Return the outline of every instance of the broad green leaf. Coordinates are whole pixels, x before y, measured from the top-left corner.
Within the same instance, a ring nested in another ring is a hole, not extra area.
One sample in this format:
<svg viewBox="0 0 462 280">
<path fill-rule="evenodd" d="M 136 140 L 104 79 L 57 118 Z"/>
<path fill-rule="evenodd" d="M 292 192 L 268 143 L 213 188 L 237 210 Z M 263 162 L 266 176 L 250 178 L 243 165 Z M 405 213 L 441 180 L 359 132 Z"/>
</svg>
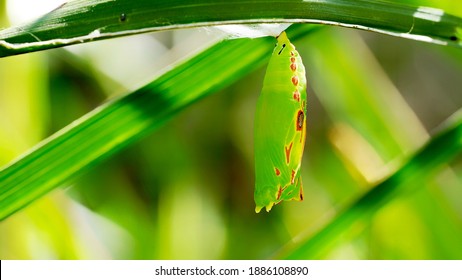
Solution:
<svg viewBox="0 0 462 280">
<path fill-rule="evenodd" d="M 383 33 L 396 36 L 446 45 L 462 46 L 462 19 L 435 8 L 417 7 L 388 2 L 367 0 L 327 0 L 323 1 L 311 0 L 289 0 L 285 1 L 271 0 L 257 0 L 253 1 L 243 0 L 220 1 L 210 0 L 179 0 L 175 1 L 165 0 L 154 1 L 146 0 L 135 1 L 125 0 L 75 0 L 66 3 L 35 21 L 19 26 L 11 27 L 0 32 L 0 57 L 91 41 L 147 32 L 169 29 L 237 23 L 241 24 L 266 22 L 317 23 L 342 26 Z"/>
</svg>

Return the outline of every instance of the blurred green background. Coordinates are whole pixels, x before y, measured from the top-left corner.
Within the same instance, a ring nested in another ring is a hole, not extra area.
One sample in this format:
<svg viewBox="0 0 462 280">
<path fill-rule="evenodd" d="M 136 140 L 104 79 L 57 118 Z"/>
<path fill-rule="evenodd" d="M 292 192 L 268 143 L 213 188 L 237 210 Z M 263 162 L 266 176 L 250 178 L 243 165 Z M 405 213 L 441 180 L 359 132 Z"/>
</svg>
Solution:
<svg viewBox="0 0 462 280">
<path fill-rule="evenodd" d="M 308 134 L 302 170 L 305 201 L 280 203 L 269 213 L 255 214 L 253 198 L 253 115 L 265 72 L 265 66 L 226 89 L 196 103 L 180 113 L 159 130 L 93 168 L 90 172 L 52 192 L 0 223 L 0 259 L 263 259 L 277 257 L 280 249 L 328 223 L 338 211 L 392 172 L 403 158 L 410 155 L 427 141 L 439 125 L 462 106 L 462 50 L 336 27 L 323 27 L 294 43 L 304 60 L 309 85 Z M 215 30 L 189 29 L 128 37 L 0 59 L 0 162 L 3 166 L 37 143 L 109 99 L 139 87 L 179 60 L 204 47 L 219 34 Z M 419 185 L 418 191 L 395 198 L 371 216 L 344 228 L 331 248 L 318 256 L 323 259 L 462 259 L 462 157 L 458 156 L 451 164 L 438 169 L 430 179 L 412 182 Z M 462 17 L 462 3 L 447 1 L 406 1 L 445 9 Z M 9 26 L 6 8 L 2 6 L 0 26 Z"/>
</svg>

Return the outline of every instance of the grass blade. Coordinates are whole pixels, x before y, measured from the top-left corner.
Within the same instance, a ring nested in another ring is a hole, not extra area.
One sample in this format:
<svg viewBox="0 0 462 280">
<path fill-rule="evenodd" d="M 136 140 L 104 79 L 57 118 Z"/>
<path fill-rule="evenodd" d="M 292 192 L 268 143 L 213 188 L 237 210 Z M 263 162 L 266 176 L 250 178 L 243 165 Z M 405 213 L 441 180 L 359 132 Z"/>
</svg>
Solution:
<svg viewBox="0 0 462 280">
<path fill-rule="evenodd" d="M 122 0 L 77 0 L 66 3 L 35 21 L 24 25 L 8 28 L 0 32 L 0 57 L 58 47 L 85 42 L 153 31 L 179 28 L 216 25 L 232 23 L 291 22 L 318 23 L 343 26 L 378 32 L 401 37 L 441 44 L 462 47 L 462 19 L 438 9 L 407 6 L 395 3 L 366 0 L 330 0 L 320 1 L 314 0 L 298 1 L 262 0 L 258 1 L 238 0 L 226 1 L 198 0 L 194 1 L 186 0 L 173 1 L 165 0 L 156 1 L 142 0 L 138 1 Z"/>
</svg>

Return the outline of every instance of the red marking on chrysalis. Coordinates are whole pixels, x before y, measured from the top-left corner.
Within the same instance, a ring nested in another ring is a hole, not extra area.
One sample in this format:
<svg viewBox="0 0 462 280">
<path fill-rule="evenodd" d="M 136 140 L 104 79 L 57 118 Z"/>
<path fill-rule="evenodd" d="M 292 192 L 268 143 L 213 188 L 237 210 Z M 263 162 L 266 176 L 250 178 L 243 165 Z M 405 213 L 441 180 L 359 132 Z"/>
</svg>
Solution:
<svg viewBox="0 0 462 280">
<path fill-rule="evenodd" d="M 303 192 L 301 191 L 299 195 L 301 201 L 303 201 L 304 197 L 303 199 Z"/>
<path fill-rule="evenodd" d="M 290 53 L 290 54 L 292 57 L 296 55 L 295 54 L 292 50 Z M 293 48 L 293 45 L 292 46 Z"/>
<path fill-rule="evenodd" d="M 296 58 L 295 57 L 291 57 L 290 59 L 291 63 L 295 63 L 296 62 Z"/>
<path fill-rule="evenodd" d="M 302 110 L 299 110 L 297 114 L 296 125 L 296 129 L 297 131 L 301 131 L 303 127 L 304 121 L 304 114 Z"/>
<path fill-rule="evenodd" d="M 299 82 L 298 76 L 292 76 L 291 80 L 294 86 L 297 86 Z"/>
<path fill-rule="evenodd" d="M 285 146 L 285 153 L 286 159 L 286 163 L 289 164 L 290 160 L 290 156 L 293 143 L 294 142 L 291 142 L 289 147 Z"/>
<path fill-rule="evenodd" d="M 297 64 L 295 63 L 291 63 L 290 66 L 291 70 L 295 72 L 297 69 Z"/>
<path fill-rule="evenodd" d="M 278 176 L 280 176 L 281 173 L 279 169 L 277 168 L 275 168 L 275 174 Z"/>
<path fill-rule="evenodd" d="M 298 90 L 296 89 L 293 94 L 293 98 L 299 102 L 300 102 L 300 94 Z"/>
<path fill-rule="evenodd" d="M 292 170 L 291 177 L 291 184 L 294 184 L 295 174 L 296 174 L 294 170 Z"/>
<path fill-rule="evenodd" d="M 283 190 L 281 186 L 280 185 L 278 191 L 277 196 L 277 200 L 279 200 L 282 194 Z"/>
</svg>

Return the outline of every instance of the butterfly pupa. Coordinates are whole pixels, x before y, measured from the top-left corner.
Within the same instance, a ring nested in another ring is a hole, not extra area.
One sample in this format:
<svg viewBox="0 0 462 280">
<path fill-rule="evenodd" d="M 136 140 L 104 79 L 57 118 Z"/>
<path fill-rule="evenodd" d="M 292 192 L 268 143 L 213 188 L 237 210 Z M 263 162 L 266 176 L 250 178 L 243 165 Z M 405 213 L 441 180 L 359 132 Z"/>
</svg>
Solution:
<svg viewBox="0 0 462 280">
<path fill-rule="evenodd" d="M 256 205 L 255 211 L 259 213 L 263 207 L 268 211 L 276 204 L 285 200 L 294 200 L 299 201 L 303 200 L 302 180 L 300 175 L 302 158 L 306 135 L 306 106 L 307 101 L 305 69 L 299 54 L 289 40 L 284 31 L 277 38 L 277 43 L 274 49 L 267 68 L 263 83 L 263 87 L 257 103 L 254 128 L 255 166 L 255 188 L 254 197 Z"/>
</svg>

